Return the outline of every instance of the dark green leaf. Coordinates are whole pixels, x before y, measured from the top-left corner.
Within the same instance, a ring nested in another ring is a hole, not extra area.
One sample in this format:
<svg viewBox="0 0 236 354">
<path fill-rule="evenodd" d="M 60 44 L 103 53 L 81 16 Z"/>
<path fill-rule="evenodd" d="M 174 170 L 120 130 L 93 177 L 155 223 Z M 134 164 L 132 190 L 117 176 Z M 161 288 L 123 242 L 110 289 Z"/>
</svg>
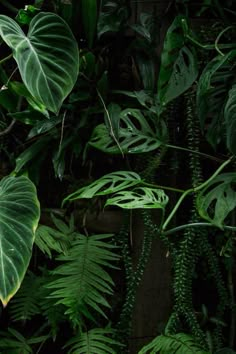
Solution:
<svg viewBox="0 0 236 354">
<path fill-rule="evenodd" d="M 96 33 L 97 21 L 97 0 L 81 0 L 82 12 L 82 19 L 85 32 L 86 40 L 87 38 L 89 48 L 91 48 L 92 47 L 94 38 Z"/>
<path fill-rule="evenodd" d="M 227 146 L 230 151 L 235 155 L 236 155 L 236 86 L 235 84 L 229 92 L 229 95 L 228 100 L 226 103 L 224 112 L 226 127 L 226 134 Z"/>
</svg>

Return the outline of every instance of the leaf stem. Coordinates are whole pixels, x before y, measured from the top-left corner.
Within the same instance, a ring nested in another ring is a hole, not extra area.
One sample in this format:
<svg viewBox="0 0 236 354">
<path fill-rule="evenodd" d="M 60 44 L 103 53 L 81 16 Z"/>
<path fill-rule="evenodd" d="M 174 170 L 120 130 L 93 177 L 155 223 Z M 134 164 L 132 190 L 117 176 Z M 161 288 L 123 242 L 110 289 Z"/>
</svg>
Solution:
<svg viewBox="0 0 236 354">
<path fill-rule="evenodd" d="M 213 45 L 204 45 L 202 44 L 194 38 L 187 34 L 186 37 L 191 43 L 203 49 L 208 50 L 216 50 L 215 44 Z M 223 45 L 219 45 L 218 48 L 223 49 L 230 49 L 235 47 L 235 44 L 221 44 Z"/>
<path fill-rule="evenodd" d="M 181 196 L 177 202 L 175 206 L 164 223 L 162 229 L 164 231 L 169 223 L 170 222 L 177 211 L 182 202 L 188 194 L 200 191 L 202 189 L 210 183 L 232 160 L 234 158 L 232 157 L 227 160 L 215 171 L 211 177 L 204 182 L 198 186 L 194 188 L 191 188 L 185 191 Z"/>
<path fill-rule="evenodd" d="M 182 147 L 169 144 L 165 144 L 165 145 L 167 148 L 171 148 L 177 150 L 188 152 L 194 154 L 195 154 L 204 158 L 206 158 L 219 162 L 224 162 L 224 160 L 218 158 L 204 153 L 186 148 Z"/>
<path fill-rule="evenodd" d="M 230 29 L 234 27 L 235 26 L 228 26 L 228 27 L 221 31 L 217 37 L 215 41 L 215 48 L 218 53 L 222 56 L 226 56 L 225 55 L 220 49 L 218 43 L 223 34 L 229 30 Z"/>
<path fill-rule="evenodd" d="M 0 65 L 1 65 L 8 60 L 12 58 L 13 54 L 11 52 L 11 54 L 1 60 L 0 61 Z"/>
<path fill-rule="evenodd" d="M 175 192 L 182 193 L 186 192 L 184 190 L 171 187 L 167 186 L 160 185 L 149 183 L 142 181 L 141 183 L 145 186 L 153 188 L 158 188 L 166 190 L 169 190 Z"/>
<path fill-rule="evenodd" d="M 14 13 L 18 13 L 19 9 L 18 11 L 18 8 L 17 8 L 11 4 L 6 0 L 0 0 L 0 3 L 12 12 Z"/>
<path fill-rule="evenodd" d="M 215 225 L 210 223 L 204 222 L 199 222 L 195 223 L 192 223 L 181 225 L 171 229 L 167 230 L 164 233 L 163 231 L 163 235 L 167 236 L 175 233 L 187 228 L 196 227 L 218 227 Z M 236 226 L 223 225 L 223 230 L 225 230 L 236 231 Z"/>
</svg>

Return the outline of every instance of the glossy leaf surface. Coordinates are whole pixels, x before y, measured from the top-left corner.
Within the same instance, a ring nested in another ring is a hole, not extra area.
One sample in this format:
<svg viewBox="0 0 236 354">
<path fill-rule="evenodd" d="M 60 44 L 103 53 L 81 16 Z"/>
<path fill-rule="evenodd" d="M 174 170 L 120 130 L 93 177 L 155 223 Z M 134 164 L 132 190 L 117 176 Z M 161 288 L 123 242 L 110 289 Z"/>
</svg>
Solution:
<svg viewBox="0 0 236 354">
<path fill-rule="evenodd" d="M 77 79 L 79 67 L 79 54 L 76 40 L 67 24 L 58 16 L 52 13 L 42 13 L 35 16 L 30 23 L 28 34 L 26 35 L 14 20 L 4 15 L 0 15 L 0 34 L 2 38 L 12 50 L 15 61 L 16 60 L 23 82 L 31 94 L 37 101 L 45 106 L 49 110 L 57 114 L 63 101 L 72 89 Z"/>
<path fill-rule="evenodd" d="M 30 260 L 35 233 L 39 218 L 39 203 L 37 199 L 36 190 L 34 184 L 27 178 L 23 176 L 19 177 L 5 177 L 0 183 L 0 298 L 4 306 L 9 302 L 19 288 L 25 274 Z"/>
</svg>

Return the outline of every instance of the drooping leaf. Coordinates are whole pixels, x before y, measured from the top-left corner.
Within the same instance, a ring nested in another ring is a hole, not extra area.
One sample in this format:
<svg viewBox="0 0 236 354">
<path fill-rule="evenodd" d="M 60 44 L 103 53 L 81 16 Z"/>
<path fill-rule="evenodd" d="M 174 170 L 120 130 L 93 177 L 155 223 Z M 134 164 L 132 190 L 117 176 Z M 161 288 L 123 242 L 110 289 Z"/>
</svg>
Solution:
<svg viewBox="0 0 236 354">
<path fill-rule="evenodd" d="M 20 286 L 28 266 L 30 260 L 35 233 L 39 218 L 39 203 L 37 199 L 36 189 L 32 182 L 24 176 L 18 177 L 5 177 L 0 183 L 0 298 L 4 306 L 5 306 L 18 290 Z"/>
<path fill-rule="evenodd" d="M 114 336 L 115 332 L 114 330 L 107 328 L 95 328 L 87 332 L 81 333 L 72 338 L 64 347 L 71 347 L 67 354 L 82 354 L 86 353 L 93 354 L 116 354 L 118 347 L 122 347 L 122 344 L 111 338 Z"/>
<path fill-rule="evenodd" d="M 197 208 L 199 213 L 201 217 L 207 220 L 211 223 L 221 228 L 223 227 L 224 221 L 229 214 L 236 206 L 236 192 L 235 188 L 236 178 L 236 173 L 226 173 L 217 176 L 214 180 L 210 183 L 198 194 L 197 201 Z"/>
<path fill-rule="evenodd" d="M 228 149 L 235 155 L 236 155 L 236 86 L 235 84 L 229 92 L 229 95 L 228 100 L 226 103 L 224 113 L 226 128 L 226 140 Z"/>
<path fill-rule="evenodd" d="M 16 60 L 23 82 L 31 94 L 37 101 L 45 106 L 49 110 L 57 114 L 63 101 L 72 89 L 77 79 L 79 67 L 79 54 L 76 40 L 66 22 L 58 16 L 52 13 L 47 13 L 41 12 L 32 19 L 27 36 L 14 20 L 4 15 L 0 15 L 0 34 L 2 38 L 12 50 L 15 61 Z"/>
<path fill-rule="evenodd" d="M 186 46 L 185 43 L 184 32 L 182 28 L 182 24 L 183 16 L 177 16 L 172 24 L 169 28 L 165 37 L 164 46 L 161 57 L 161 64 L 158 82 L 158 94 L 159 100 L 162 105 L 165 105 L 169 102 L 183 93 L 193 84 L 197 77 L 198 73 L 196 55 L 192 48 Z"/>
<path fill-rule="evenodd" d="M 156 354 L 160 353 L 167 354 L 210 354 L 210 352 L 206 351 L 196 342 L 192 336 L 182 333 L 178 333 L 174 335 L 160 335 L 153 339 L 150 343 L 146 345 L 140 350 L 138 354 L 145 354 L 149 353 Z"/>
<path fill-rule="evenodd" d="M 72 201 L 77 199 L 86 198 L 92 198 L 95 196 L 111 194 L 131 187 L 141 183 L 141 178 L 137 173 L 129 171 L 118 171 L 105 175 L 99 179 L 87 186 L 83 187 L 79 189 L 75 192 L 66 197 L 63 202 L 64 203 L 67 201 Z"/>
<path fill-rule="evenodd" d="M 163 209 L 165 208 L 168 202 L 168 197 L 163 190 L 144 187 L 139 187 L 131 191 L 122 191 L 115 193 L 113 197 L 109 198 L 106 202 L 105 206 L 111 205 L 119 207 L 125 209 L 150 209 L 154 208 Z"/>
<path fill-rule="evenodd" d="M 113 282 L 111 277 L 105 269 L 115 267 L 115 263 L 119 257 L 114 252 L 115 247 L 109 241 L 113 235 L 104 235 L 86 236 L 77 234 L 70 250 L 67 255 L 60 255 L 57 260 L 63 263 L 52 272 L 56 279 L 46 286 L 51 290 L 50 298 L 58 299 L 56 304 L 62 304 L 67 308 L 66 312 L 74 324 L 78 324 L 82 315 L 94 320 L 93 312 L 97 312 L 106 317 L 103 308 L 109 308 L 110 306 L 106 299 L 107 295 L 112 295 Z"/>
<path fill-rule="evenodd" d="M 81 1 L 82 13 L 82 19 L 86 38 L 88 42 L 88 45 L 91 49 L 93 42 L 96 31 L 97 23 L 97 0 L 83 0 Z"/>
<path fill-rule="evenodd" d="M 202 130 L 206 132 L 206 137 L 210 144 L 215 148 L 219 142 L 223 139 L 225 130 L 224 119 L 224 109 L 226 101 L 228 98 L 228 93 L 232 86 L 236 71 L 235 61 L 236 51 L 234 50 L 223 56 L 217 56 L 209 63 L 208 63 L 199 79 L 196 98 L 197 98 L 197 113 L 201 124 Z"/>
<path fill-rule="evenodd" d="M 144 12 L 140 14 L 140 20 L 138 24 L 131 25 L 131 28 L 146 39 L 149 43 L 153 43 L 151 42 L 156 41 L 156 37 L 158 36 L 158 26 L 159 24 L 157 19 L 155 15 L 148 13 L 144 13 Z"/>
<path fill-rule="evenodd" d="M 155 119 L 151 116 L 145 117 L 141 111 L 137 109 L 125 109 L 120 114 L 119 140 L 117 139 L 119 144 L 113 139 L 104 125 L 100 125 L 96 127 L 88 144 L 98 149 L 107 153 L 117 154 L 118 153 L 139 153 L 148 152 L 157 149 L 165 142 L 166 132 L 164 122 L 157 123 Z"/>
</svg>

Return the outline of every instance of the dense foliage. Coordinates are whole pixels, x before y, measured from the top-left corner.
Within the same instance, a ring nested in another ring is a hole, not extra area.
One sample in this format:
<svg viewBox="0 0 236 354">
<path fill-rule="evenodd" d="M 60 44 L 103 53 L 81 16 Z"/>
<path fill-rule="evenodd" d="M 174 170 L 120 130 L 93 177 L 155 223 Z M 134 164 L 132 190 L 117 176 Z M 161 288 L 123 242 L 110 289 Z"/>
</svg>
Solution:
<svg viewBox="0 0 236 354">
<path fill-rule="evenodd" d="M 153 13 L 143 13 L 134 21 L 134 2 L 127 0 L 69 0 L 39 0 L 24 2 L 2 0 L 0 20 L 1 53 L 0 66 L 0 162 L 2 179 L 0 183 L 0 298 L 3 306 L 0 353 L 47 353 L 51 352 L 91 354 L 129 353 L 128 343 L 137 291 L 151 253 L 153 239 L 160 237 L 172 262 L 173 307 L 163 330 L 138 353 L 199 353 L 234 353 L 235 343 L 234 257 L 236 192 L 235 188 L 236 118 L 236 50 L 234 1 L 226 0 L 223 5 L 217 0 L 195 2 L 178 0 L 168 3 L 162 14 L 155 5 Z M 118 232 L 96 232 L 96 216 L 107 211 L 123 211 Z M 133 213 L 137 213 L 145 227 L 138 261 L 134 265 L 130 237 Z M 193 289 L 208 284 L 208 290 L 201 290 L 197 299 Z M 123 273 L 125 278 L 120 289 L 119 284 Z M 94 214 L 93 225 L 87 220 Z"/>
</svg>

